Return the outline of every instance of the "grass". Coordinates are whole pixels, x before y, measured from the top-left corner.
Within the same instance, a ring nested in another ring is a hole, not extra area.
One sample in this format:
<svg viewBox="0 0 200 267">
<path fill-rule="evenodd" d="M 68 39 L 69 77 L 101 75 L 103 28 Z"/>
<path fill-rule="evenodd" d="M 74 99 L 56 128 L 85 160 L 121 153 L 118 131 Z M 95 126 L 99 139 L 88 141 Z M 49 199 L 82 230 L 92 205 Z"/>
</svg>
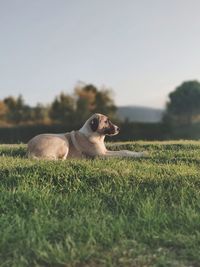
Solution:
<svg viewBox="0 0 200 267">
<path fill-rule="evenodd" d="M 38 161 L 25 159 L 25 145 L 0 145 L 0 266 L 6 267 L 41 266 L 63 267 L 74 266 L 92 267 L 107 266 L 131 266 L 135 267 L 154 266 L 195 266 L 200 266 L 200 141 L 178 141 L 176 142 L 145 142 L 108 144 L 113 149 L 128 149 L 138 151 L 145 150 L 149 151 L 149 157 L 141 159 L 76 160 L 58 161 Z"/>
</svg>

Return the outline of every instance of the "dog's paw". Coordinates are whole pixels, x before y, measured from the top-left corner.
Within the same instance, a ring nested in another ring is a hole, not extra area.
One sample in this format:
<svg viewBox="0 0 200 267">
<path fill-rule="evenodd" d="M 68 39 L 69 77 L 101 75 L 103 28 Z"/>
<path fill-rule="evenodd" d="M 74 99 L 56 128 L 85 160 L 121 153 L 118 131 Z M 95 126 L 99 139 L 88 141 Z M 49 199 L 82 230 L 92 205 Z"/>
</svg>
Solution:
<svg viewBox="0 0 200 267">
<path fill-rule="evenodd" d="M 141 156 L 141 157 L 145 157 L 149 156 L 149 152 L 147 151 L 142 151 L 144 152 L 140 152 Z"/>
<path fill-rule="evenodd" d="M 142 152 L 132 152 L 134 153 L 133 156 L 134 157 L 139 158 L 143 157 L 147 157 L 148 156 L 148 152 L 144 151 Z"/>
<path fill-rule="evenodd" d="M 137 158 L 144 157 L 148 156 L 148 152 L 147 151 L 139 152 L 135 152 L 126 150 L 124 151 L 126 156 L 129 157 Z"/>
</svg>

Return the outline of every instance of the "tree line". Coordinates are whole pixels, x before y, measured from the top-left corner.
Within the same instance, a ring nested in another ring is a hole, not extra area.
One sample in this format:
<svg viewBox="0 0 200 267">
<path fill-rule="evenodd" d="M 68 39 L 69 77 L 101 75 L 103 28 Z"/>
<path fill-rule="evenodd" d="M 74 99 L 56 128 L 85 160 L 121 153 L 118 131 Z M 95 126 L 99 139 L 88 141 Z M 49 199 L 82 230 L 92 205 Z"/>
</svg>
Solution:
<svg viewBox="0 0 200 267">
<path fill-rule="evenodd" d="M 98 112 L 106 114 L 112 118 L 115 117 L 116 109 L 117 109 L 112 96 L 112 91 L 107 88 L 101 88 L 99 89 L 95 86 L 91 84 L 86 84 L 80 83 L 75 86 L 74 91 L 71 95 L 63 92 L 58 95 L 49 105 L 37 104 L 34 108 L 26 104 L 22 96 L 20 95 L 17 97 L 10 96 L 0 101 L 0 125 L 15 125 L 38 124 L 55 124 L 62 123 L 67 124 L 74 121 L 78 124 L 84 121 L 93 113 Z"/>
<path fill-rule="evenodd" d="M 169 100 L 166 105 L 166 108 L 165 113 L 163 117 L 163 123 L 165 123 L 172 126 L 172 127 L 178 125 L 189 125 L 200 122 L 200 84 L 198 81 L 194 80 L 195 81 L 188 81 L 184 82 L 173 91 L 169 94 Z"/>
</svg>

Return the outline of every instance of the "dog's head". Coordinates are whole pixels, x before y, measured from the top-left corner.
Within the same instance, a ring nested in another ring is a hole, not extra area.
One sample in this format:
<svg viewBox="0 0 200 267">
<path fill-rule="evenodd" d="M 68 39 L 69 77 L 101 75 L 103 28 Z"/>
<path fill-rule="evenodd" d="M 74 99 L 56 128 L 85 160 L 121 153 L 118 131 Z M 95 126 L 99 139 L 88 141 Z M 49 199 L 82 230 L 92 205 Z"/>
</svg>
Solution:
<svg viewBox="0 0 200 267">
<path fill-rule="evenodd" d="M 99 134 L 100 135 L 107 135 L 112 136 L 118 134 L 120 129 L 119 128 L 119 127 L 115 125 L 111 122 L 107 116 L 100 114 L 96 113 L 87 121 L 92 132 L 95 132 Z"/>
</svg>

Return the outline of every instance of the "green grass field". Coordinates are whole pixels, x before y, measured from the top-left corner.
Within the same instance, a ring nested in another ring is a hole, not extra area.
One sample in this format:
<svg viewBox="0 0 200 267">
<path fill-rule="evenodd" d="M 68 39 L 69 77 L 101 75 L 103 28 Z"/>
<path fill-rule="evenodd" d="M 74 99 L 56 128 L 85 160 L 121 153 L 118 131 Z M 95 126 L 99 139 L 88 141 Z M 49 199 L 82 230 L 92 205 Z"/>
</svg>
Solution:
<svg viewBox="0 0 200 267">
<path fill-rule="evenodd" d="M 40 161 L 25 159 L 25 145 L 0 145 L 0 266 L 16 267 L 31 266 L 50 266 L 54 267 L 69 266 L 97 267 L 102 266 L 129 266 L 133 267 L 156 266 L 195 266 L 200 266 L 200 142 L 179 141 L 181 142 L 143 142 L 110 144 L 111 149 L 128 149 L 138 151 L 144 150 L 149 151 L 149 157 L 141 159 L 76 160 L 64 161 Z"/>
</svg>

